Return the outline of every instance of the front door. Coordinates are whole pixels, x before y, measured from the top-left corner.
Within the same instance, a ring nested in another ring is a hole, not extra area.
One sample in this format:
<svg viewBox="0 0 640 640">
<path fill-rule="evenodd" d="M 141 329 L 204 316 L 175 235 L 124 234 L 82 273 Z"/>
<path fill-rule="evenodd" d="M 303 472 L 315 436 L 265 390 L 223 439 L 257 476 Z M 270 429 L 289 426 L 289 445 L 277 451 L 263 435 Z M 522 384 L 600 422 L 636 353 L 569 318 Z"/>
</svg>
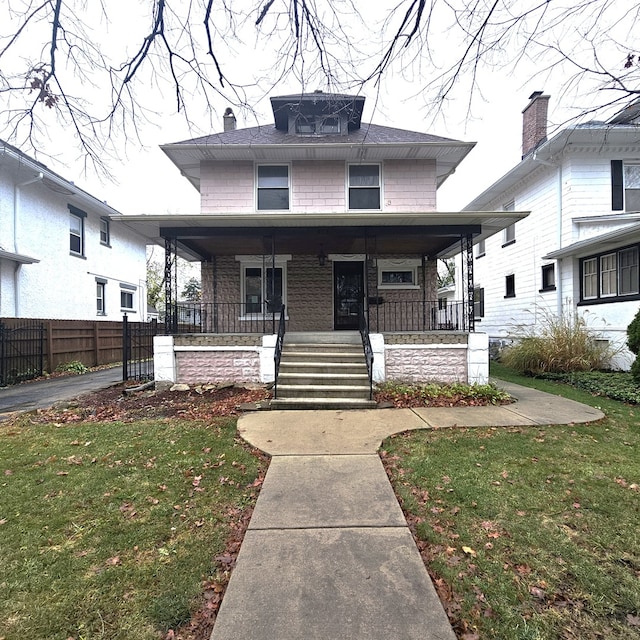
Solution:
<svg viewBox="0 0 640 640">
<path fill-rule="evenodd" d="M 364 262 L 334 262 L 334 329 L 339 330 L 354 330 L 359 328 L 359 318 L 364 302 L 364 282 L 363 278 Z"/>
</svg>

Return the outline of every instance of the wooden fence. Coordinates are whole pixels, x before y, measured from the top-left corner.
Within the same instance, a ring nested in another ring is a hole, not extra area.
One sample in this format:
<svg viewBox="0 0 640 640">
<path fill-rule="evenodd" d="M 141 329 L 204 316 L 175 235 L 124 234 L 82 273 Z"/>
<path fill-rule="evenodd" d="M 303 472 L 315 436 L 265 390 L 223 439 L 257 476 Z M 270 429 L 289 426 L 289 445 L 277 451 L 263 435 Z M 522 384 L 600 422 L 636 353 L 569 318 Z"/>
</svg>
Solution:
<svg viewBox="0 0 640 640">
<path fill-rule="evenodd" d="M 123 323 L 111 321 L 55 320 L 42 319 L 37 321 L 42 323 L 44 327 L 44 371 L 53 372 L 59 365 L 73 361 L 79 361 L 88 367 L 121 362 L 123 358 Z M 25 321 L 19 318 L 0 318 L 1 322 L 9 329 L 20 326 Z"/>
</svg>

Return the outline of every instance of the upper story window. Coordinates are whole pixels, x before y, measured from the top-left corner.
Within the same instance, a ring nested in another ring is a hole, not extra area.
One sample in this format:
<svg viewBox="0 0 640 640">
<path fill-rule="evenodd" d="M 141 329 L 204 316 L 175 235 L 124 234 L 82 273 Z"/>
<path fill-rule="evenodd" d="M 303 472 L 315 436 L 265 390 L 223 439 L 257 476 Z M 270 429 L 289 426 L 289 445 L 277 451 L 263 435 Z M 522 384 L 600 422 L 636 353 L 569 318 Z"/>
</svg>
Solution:
<svg viewBox="0 0 640 640">
<path fill-rule="evenodd" d="M 257 167 L 257 210 L 289 210 L 289 169 L 288 165 L 261 165 Z"/>
<path fill-rule="evenodd" d="M 69 246 L 71 254 L 84 257 L 84 247 L 85 243 L 84 238 L 84 221 L 87 214 L 69 204 Z"/>
<path fill-rule="evenodd" d="M 348 189 L 349 209 L 380 209 L 380 165 L 376 164 L 354 164 L 348 166 Z"/>
<path fill-rule="evenodd" d="M 639 263 L 639 246 L 634 246 L 587 258 L 581 260 L 581 301 L 609 301 L 627 296 L 633 296 L 636 300 L 640 292 Z"/>
<path fill-rule="evenodd" d="M 621 160 L 611 160 L 612 211 L 636 212 L 640 211 L 640 162 L 624 162 Z"/>
<path fill-rule="evenodd" d="M 100 218 L 100 243 L 107 246 L 110 246 L 110 222 L 108 218 Z"/>
<path fill-rule="evenodd" d="M 295 121 L 295 133 L 299 135 L 320 135 L 341 134 L 341 122 L 339 117 L 332 117 L 310 116 L 299 115 Z"/>
</svg>

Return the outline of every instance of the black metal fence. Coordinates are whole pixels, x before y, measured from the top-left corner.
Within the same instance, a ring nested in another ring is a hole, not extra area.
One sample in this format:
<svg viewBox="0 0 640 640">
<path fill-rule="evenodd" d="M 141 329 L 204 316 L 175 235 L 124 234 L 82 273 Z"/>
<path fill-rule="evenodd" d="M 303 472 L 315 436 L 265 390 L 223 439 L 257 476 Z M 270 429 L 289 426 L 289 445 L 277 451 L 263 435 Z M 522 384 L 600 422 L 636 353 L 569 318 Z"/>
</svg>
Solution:
<svg viewBox="0 0 640 640">
<path fill-rule="evenodd" d="M 129 322 L 127 316 L 123 316 L 123 380 L 149 381 L 154 379 L 153 337 L 161 333 L 156 319 L 150 322 Z"/>
<path fill-rule="evenodd" d="M 45 328 L 41 321 L 25 320 L 10 327 L 0 321 L 0 386 L 12 385 L 27 380 L 42 376 L 44 368 L 44 348 Z"/>
<path fill-rule="evenodd" d="M 278 329 L 280 308 L 275 312 L 271 306 L 266 303 L 262 305 L 238 303 L 198 303 L 181 303 L 173 306 L 169 315 L 171 321 L 166 327 L 167 333 L 175 334 L 186 333 L 250 333 L 275 334 Z M 369 331 L 374 333 L 424 331 L 468 331 L 468 322 L 463 302 L 438 300 L 434 301 L 385 301 L 369 307 L 368 314 Z"/>
</svg>

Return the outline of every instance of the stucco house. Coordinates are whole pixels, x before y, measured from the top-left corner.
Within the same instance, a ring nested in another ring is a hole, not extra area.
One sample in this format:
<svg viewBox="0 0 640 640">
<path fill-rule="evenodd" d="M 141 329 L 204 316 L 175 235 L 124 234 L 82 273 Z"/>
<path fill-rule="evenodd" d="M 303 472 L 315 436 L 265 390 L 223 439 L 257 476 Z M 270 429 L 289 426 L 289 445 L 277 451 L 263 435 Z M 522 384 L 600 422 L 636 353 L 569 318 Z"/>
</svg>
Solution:
<svg viewBox="0 0 640 640">
<path fill-rule="evenodd" d="M 368 352 L 369 380 L 398 379 L 486 381 L 488 371 L 486 336 L 473 332 L 472 284 L 458 301 L 437 299 L 437 260 L 462 250 L 470 256 L 473 239 L 486 238 L 527 215 L 515 212 L 479 213 L 437 212 L 436 192 L 475 144 L 363 122 L 364 97 L 360 96 L 316 92 L 272 97 L 273 124 L 239 129 L 230 108 L 224 116 L 224 132 L 162 146 L 163 151 L 201 194 L 201 212 L 195 215 L 127 216 L 127 223 L 166 246 L 166 274 L 173 274 L 176 255 L 201 262 L 202 292 L 197 326 L 187 306 L 177 304 L 175 278 L 167 277 L 167 326 L 169 335 L 156 340 L 156 378 L 185 381 L 237 378 L 278 382 L 278 393 L 286 392 L 297 375 L 308 397 L 316 392 L 308 370 L 287 372 L 287 385 L 281 379 L 293 356 L 286 349 L 309 353 L 311 341 L 333 345 L 325 350 L 336 352 L 336 343 L 356 340 L 358 353 Z M 317 353 L 311 358 L 328 382 L 335 383 L 349 365 L 322 372 Z M 466 272 L 466 282 L 473 283 L 473 272 Z"/>
<path fill-rule="evenodd" d="M 58 319 L 103 320 L 120 320 L 125 312 L 133 320 L 146 321 L 146 239 L 133 229 L 120 225 L 122 214 L 7 143 L 0 141 L 0 317 Z"/>
<path fill-rule="evenodd" d="M 640 106 L 637 102 L 607 121 L 594 121 L 565 128 L 547 138 L 547 117 L 549 96 L 535 91 L 523 113 L 522 159 L 516 166 L 468 204 L 462 211 L 526 209 L 532 213 L 494 237 L 475 241 L 474 254 L 475 320 L 497 348 L 510 342 L 525 327 L 531 329 L 543 322 L 546 314 L 584 313 L 590 326 L 617 347 L 625 346 L 627 327 L 640 307 L 639 253 L 640 243 Z M 632 360 L 628 351 L 624 350 L 612 362 L 613 367 L 628 368 Z"/>
</svg>

